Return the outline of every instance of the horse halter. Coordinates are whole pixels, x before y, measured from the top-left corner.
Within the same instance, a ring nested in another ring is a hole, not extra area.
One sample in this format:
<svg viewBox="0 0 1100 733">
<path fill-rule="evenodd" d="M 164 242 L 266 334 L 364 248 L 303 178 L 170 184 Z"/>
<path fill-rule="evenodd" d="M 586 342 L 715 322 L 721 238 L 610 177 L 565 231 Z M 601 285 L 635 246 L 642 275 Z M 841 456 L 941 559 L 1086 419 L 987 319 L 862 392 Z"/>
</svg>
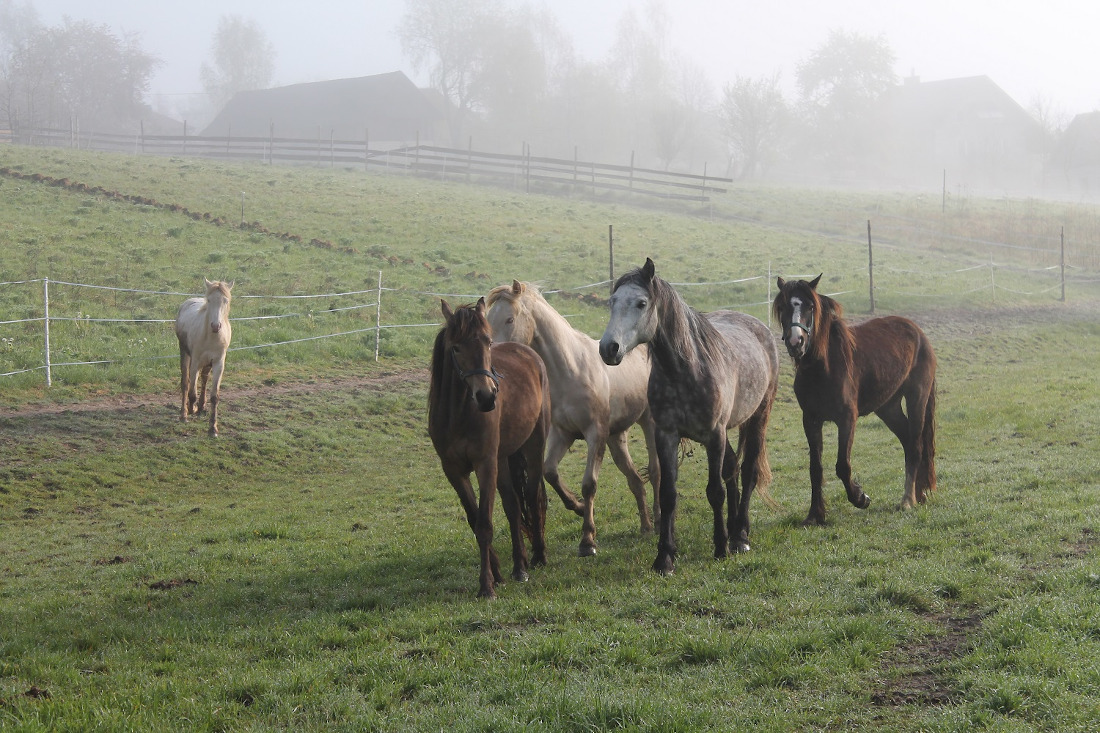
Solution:
<svg viewBox="0 0 1100 733">
<path fill-rule="evenodd" d="M 790 323 L 786 328 L 783 335 L 783 341 L 788 342 L 793 328 L 801 328 L 805 335 L 808 339 L 812 331 L 814 324 L 814 320 L 812 310 L 810 316 L 808 323 L 804 323 L 797 321 Z"/>
<path fill-rule="evenodd" d="M 471 376 L 485 376 L 489 378 L 498 386 L 503 377 L 494 367 L 488 370 L 477 368 L 468 370 L 464 370 L 459 366 L 453 345 L 451 349 L 452 362 L 459 377 L 463 380 Z"/>
</svg>

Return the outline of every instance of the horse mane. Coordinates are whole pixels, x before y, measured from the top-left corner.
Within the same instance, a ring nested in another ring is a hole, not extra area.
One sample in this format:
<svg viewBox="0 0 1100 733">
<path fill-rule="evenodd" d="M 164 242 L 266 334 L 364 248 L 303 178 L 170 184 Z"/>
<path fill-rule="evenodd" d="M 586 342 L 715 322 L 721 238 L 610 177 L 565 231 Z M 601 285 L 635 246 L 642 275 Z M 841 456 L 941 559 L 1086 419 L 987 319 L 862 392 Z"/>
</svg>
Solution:
<svg viewBox="0 0 1100 733">
<path fill-rule="evenodd" d="M 231 290 L 233 283 L 231 282 L 228 283 L 223 281 L 211 281 L 207 289 L 207 296 L 216 291 L 226 298 L 227 300 L 231 299 Z"/>
<path fill-rule="evenodd" d="M 810 297 L 815 300 L 814 309 L 817 320 L 816 330 L 821 338 L 810 338 L 810 357 L 824 364 L 827 371 L 829 362 L 829 351 L 835 339 L 839 351 L 845 373 L 850 372 L 853 365 L 853 352 L 856 346 L 856 336 L 844 320 L 844 308 L 832 298 L 810 288 Z"/>
<path fill-rule="evenodd" d="M 671 354 L 678 356 L 694 368 L 717 357 L 724 340 L 720 333 L 699 311 L 687 304 L 671 284 L 654 274 L 651 278 L 647 278 L 642 268 L 635 268 L 621 276 L 615 283 L 614 290 L 626 284 L 633 284 L 647 291 L 653 303 L 660 308 L 661 319 L 668 324 L 659 329 L 653 345 L 659 347 L 650 353 L 665 351 L 666 347 Z"/>
</svg>

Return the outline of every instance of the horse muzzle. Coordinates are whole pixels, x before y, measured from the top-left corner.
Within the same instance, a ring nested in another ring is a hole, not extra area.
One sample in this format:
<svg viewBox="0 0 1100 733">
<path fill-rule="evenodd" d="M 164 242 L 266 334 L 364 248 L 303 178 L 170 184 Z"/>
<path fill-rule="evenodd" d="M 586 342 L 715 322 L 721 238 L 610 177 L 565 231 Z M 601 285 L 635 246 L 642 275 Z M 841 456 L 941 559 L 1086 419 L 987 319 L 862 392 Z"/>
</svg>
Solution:
<svg viewBox="0 0 1100 733">
<path fill-rule="evenodd" d="M 479 390 L 473 390 L 473 396 L 478 408 L 482 412 L 490 412 L 495 409 L 498 390 L 495 386 L 491 389 Z"/>
<path fill-rule="evenodd" d="M 611 366 L 615 366 L 621 363 L 625 353 L 618 342 L 611 340 L 605 340 L 601 339 L 599 343 L 599 352 L 604 363 Z"/>
</svg>

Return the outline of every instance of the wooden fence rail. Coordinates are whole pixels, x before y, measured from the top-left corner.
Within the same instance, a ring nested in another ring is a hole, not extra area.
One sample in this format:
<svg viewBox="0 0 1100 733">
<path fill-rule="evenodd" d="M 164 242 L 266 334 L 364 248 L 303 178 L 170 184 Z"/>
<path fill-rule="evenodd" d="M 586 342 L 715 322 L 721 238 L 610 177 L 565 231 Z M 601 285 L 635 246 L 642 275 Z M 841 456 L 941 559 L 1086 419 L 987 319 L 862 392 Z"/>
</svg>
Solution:
<svg viewBox="0 0 1100 733">
<path fill-rule="evenodd" d="M 75 129 L 39 128 L 30 130 L 0 131 L 0 142 L 34 146 L 67 147 L 133 154 L 198 157 L 277 164 L 350 167 L 434 177 L 444 180 L 472 180 L 532 190 L 567 190 L 571 192 L 595 194 L 604 190 L 657 198 L 707 202 L 714 194 L 725 193 L 732 179 L 699 174 L 677 173 L 633 166 L 581 160 L 495 153 L 422 144 L 400 146 L 384 149 L 372 148 L 366 130 L 362 140 L 336 139 L 319 133 L 316 138 L 291 138 L 270 136 L 214 136 L 85 133 Z"/>
</svg>

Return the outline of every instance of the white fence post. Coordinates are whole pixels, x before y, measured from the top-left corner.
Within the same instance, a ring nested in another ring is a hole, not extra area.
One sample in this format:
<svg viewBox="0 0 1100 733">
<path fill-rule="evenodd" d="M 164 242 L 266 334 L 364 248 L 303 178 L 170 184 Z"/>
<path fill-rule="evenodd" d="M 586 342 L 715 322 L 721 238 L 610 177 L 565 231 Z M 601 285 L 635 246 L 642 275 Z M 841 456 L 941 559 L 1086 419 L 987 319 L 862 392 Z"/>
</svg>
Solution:
<svg viewBox="0 0 1100 733">
<path fill-rule="evenodd" d="M 52 387 L 52 381 L 49 330 L 49 302 L 48 277 L 43 279 L 44 287 L 44 343 L 45 361 L 46 381 L 47 387 Z"/>
<path fill-rule="evenodd" d="M 380 269 L 378 280 L 378 288 L 376 302 L 376 322 L 375 357 L 375 361 L 379 362 L 380 334 L 380 305 L 382 289 L 382 272 Z"/>
</svg>

